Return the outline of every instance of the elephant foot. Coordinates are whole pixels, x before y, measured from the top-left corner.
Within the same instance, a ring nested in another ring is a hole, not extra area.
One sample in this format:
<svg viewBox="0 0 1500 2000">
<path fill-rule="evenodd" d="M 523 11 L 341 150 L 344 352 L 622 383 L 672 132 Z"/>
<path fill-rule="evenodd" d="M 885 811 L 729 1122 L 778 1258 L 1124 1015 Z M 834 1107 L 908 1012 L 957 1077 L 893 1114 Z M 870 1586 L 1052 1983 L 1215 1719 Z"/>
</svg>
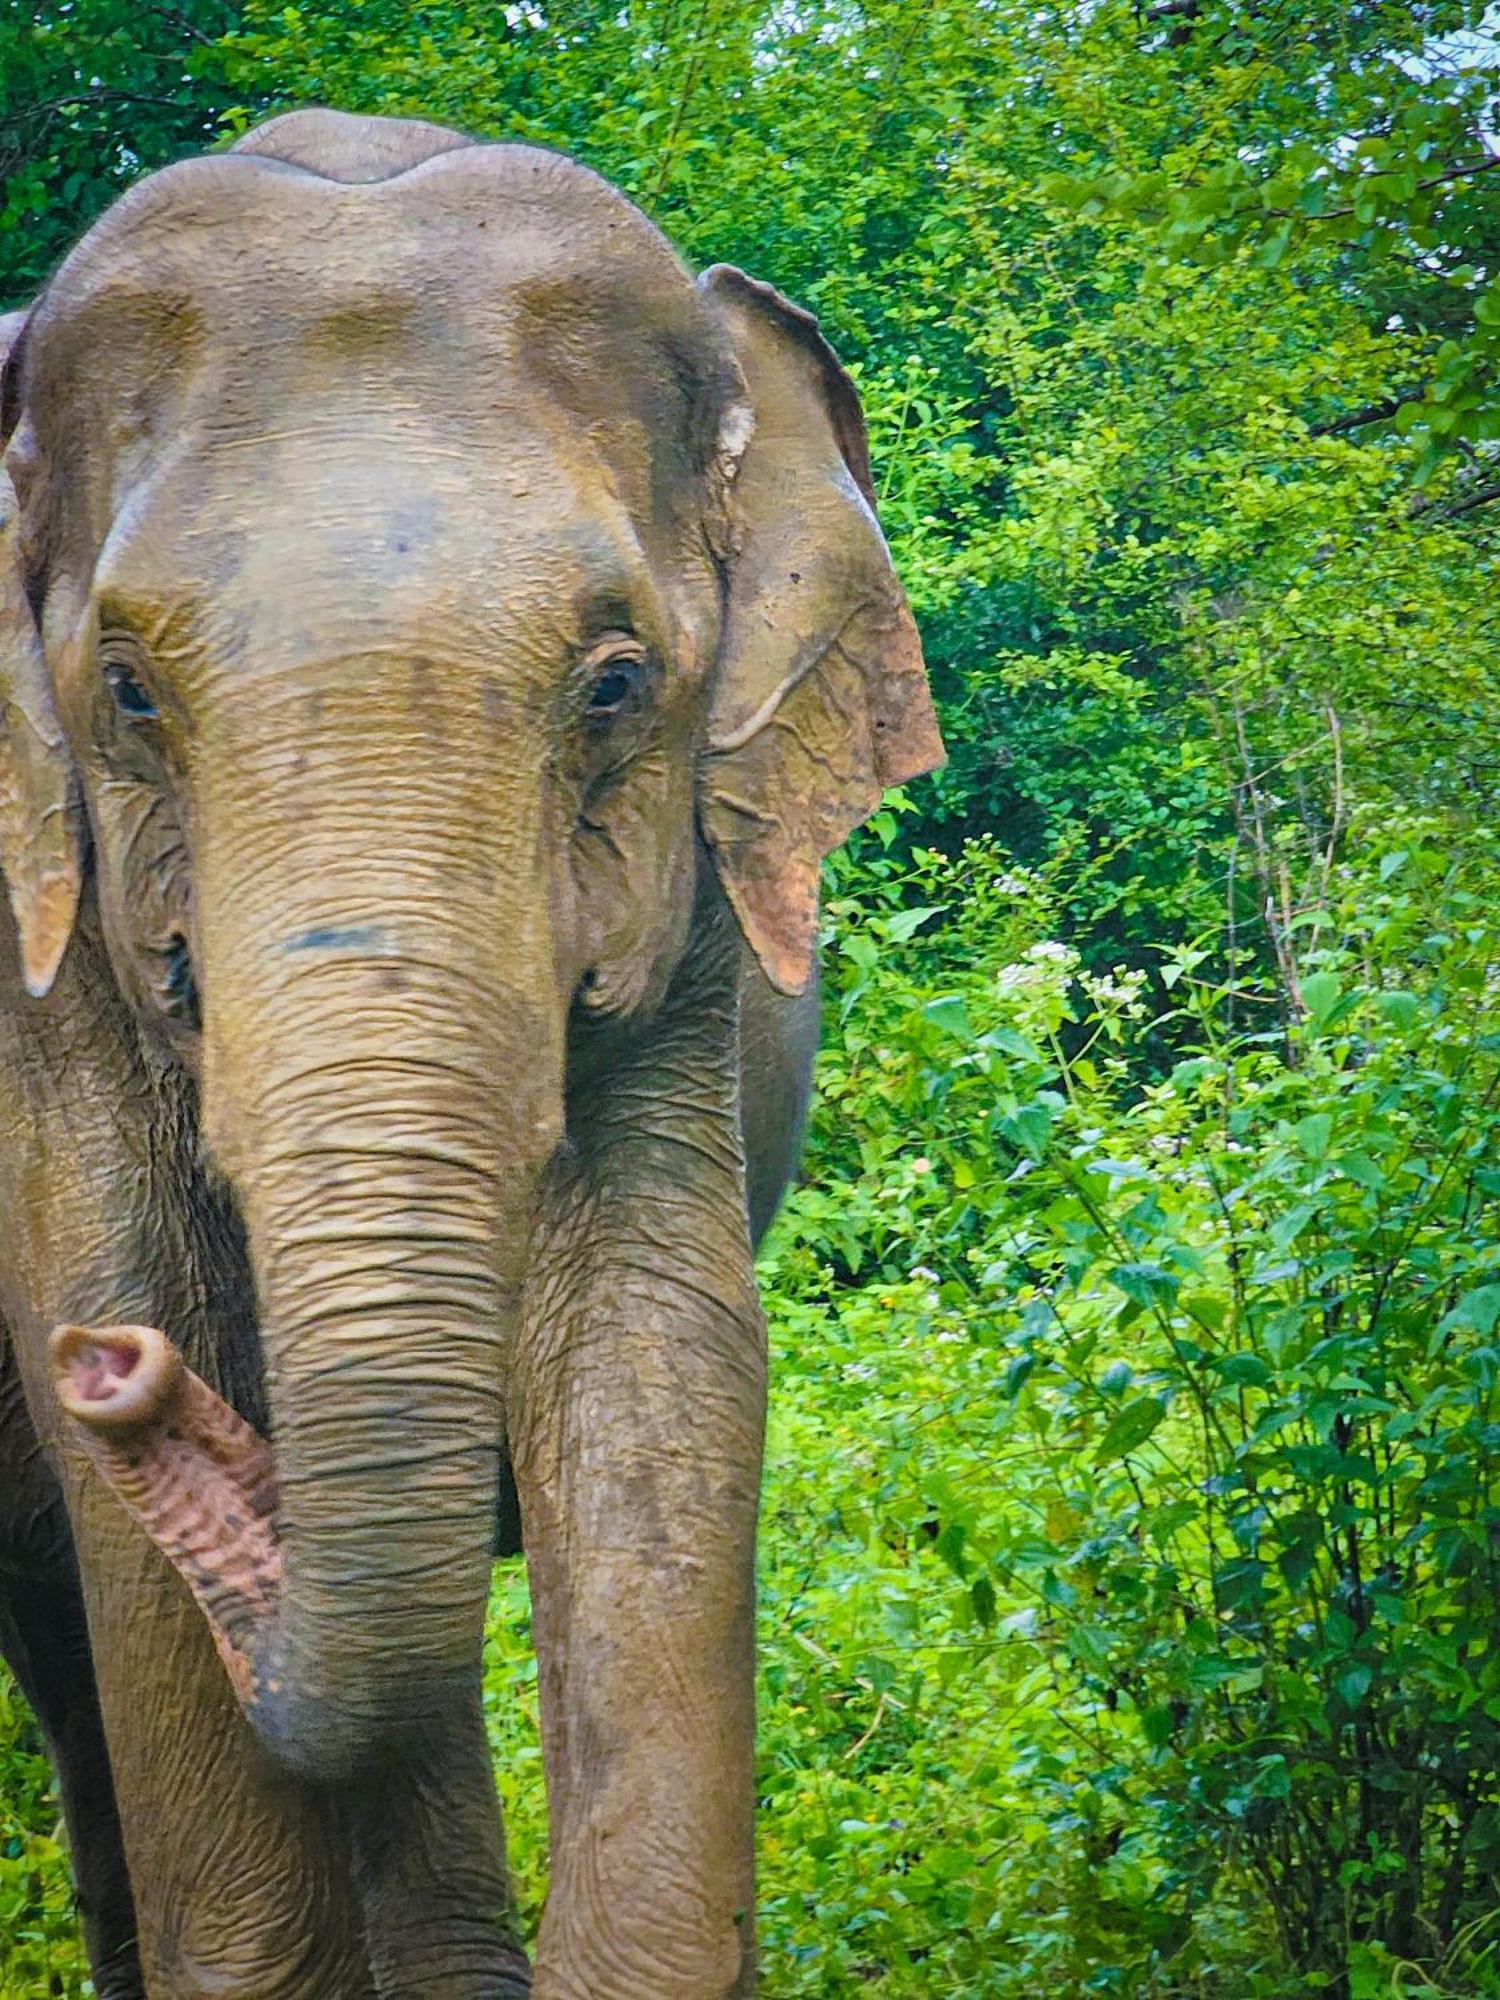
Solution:
<svg viewBox="0 0 1500 2000">
<path fill-rule="evenodd" d="M 231 1682 L 242 1700 L 251 1697 L 254 1636 L 271 1621 L 280 1595 L 281 1558 L 275 1530 L 276 1476 L 270 1446 L 188 1367 L 166 1336 L 152 1327 L 61 1327 L 54 1331 L 51 1348 L 56 1390 L 62 1409 L 74 1420 L 93 1464 L 110 1489 L 177 1569 L 204 1613 Z"/>
</svg>

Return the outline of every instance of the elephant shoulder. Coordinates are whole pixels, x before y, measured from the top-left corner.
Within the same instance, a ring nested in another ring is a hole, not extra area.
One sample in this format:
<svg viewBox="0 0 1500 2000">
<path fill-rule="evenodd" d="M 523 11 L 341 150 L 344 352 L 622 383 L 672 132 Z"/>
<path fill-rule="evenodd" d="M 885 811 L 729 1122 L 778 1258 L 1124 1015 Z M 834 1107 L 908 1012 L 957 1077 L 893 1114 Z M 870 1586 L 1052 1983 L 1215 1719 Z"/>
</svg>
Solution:
<svg viewBox="0 0 1500 2000">
<path fill-rule="evenodd" d="M 774 989 L 747 948 L 742 957 L 740 993 L 740 1098 L 751 1236 L 757 1244 L 766 1231 L 797 1168 L 811 1092 L 813 1065 L 819 1038 L 820 998 L 816 972 L 803 994 L 788 997 Z"/>
</svg>

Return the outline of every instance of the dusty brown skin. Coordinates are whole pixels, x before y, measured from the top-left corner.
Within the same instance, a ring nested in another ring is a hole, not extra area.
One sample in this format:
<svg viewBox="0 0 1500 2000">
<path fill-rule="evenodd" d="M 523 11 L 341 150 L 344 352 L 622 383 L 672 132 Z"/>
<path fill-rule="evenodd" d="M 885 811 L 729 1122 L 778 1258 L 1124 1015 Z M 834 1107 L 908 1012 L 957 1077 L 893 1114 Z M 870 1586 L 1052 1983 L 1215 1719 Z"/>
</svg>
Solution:
<svg viewBox="0 0 1500 2000">
<path fill-rule="evenodd" d="M 0 1522 L 0 1631 L 58 1754 L 101 1992 L 312 2000 L 524 1993 L 479 1705 L 480 1639 L 495 1525 L 520 1511 L 533 1587 L 554 1860 L 533 1991 L 546 2000 L 716 2000 L 751 1989 L 752 1566 L 765 1370 L 750 1251 L 792 1168 L 811 1054 L 817 866 L 883 791 L 940 759 L 915 633 L 875 523 L 858 400 L 812 322 L 771 290 L 721 266 L 694 284 L 640 213 L 576 164 L 522 147 L 476 147 L 435 128 L 301 113 L 143 183 L 95 226 L 9 341 L 0 542 L 0 860 L 17 925 L 0 940 L 0 1306 L 13 1338 L 0 1392 L 8 1513 Z"/>
</svg>

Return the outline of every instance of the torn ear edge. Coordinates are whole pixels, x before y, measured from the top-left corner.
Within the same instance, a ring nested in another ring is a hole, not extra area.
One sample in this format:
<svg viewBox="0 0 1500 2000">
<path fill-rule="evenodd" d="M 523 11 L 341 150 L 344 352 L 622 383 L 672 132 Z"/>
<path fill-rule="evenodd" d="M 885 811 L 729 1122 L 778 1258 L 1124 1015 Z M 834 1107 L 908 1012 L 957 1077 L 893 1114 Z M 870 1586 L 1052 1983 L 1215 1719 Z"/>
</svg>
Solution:
<svg viewBox="0 0 1500 2000">
<path fill-rule="evenodd" d="M 946 757 L 927 689 L 920 639 L 900 594 L 860 609 L 805 673 L 783 689 L 773 709 L 729 744 L 709 744 L 700 781 L 699 819 L 723 889 L 743 933 L 774 989 L 790 997 L 806 991 L 816 959 L 821 862 L 878 808 L 886 791 L 941 766 Z"/>
<path fill-rule="evenodd" d="M 774 988 L 791 996 L 806 989 L 816 956 L 820 862 L 876 809 L 885 791 L 941 766 L 946 757 L 928 689 L 918 631 L 879 531 L 865 424 L 857 392 L 812 315 L 735 267 L 719 264 L 699 279 L 733 333 L 737 310 L 780 347 L 813 363 L 794 396 L 791 376 L 773 362 L 768 380 L 756 335 L 735 343 L 753 409 L 758 389 L 805 413 L 807 422 L 763 427 L 758 414 L 737 470 L 736 523 L 718 688 L 699 785 L 699 821 L 738 924 Z"/>
<path fill-rule="evenodd" d="M 0 466 L 0 869 L 20 936 L 22 975 L 29 994 L 44 997 L 53 985 L 71 937 L 82 889 L 84 858 L 83 828 L 72 759 L 57 716 L 49 676 L 27 586 L 18 497 L 10 475 Z M 0 399 L 8 432 L 18 420 L 17 359 L 26 316 L 14 313 L 0 320 Z"/>
<path fill-rule="evenodd" d="M 819 372 L 827 416 L 845 464 L 872 512 L 877 509 L 865 419 L 856 389 L 823 332 L 816 316 L 764 281 L 755 279 L 738 267 L 720 263 L 706 269 L 697 280 L 700 290 L 716 300 L 736 300 L 770 320 L 813 359 Z"/>
</svg>

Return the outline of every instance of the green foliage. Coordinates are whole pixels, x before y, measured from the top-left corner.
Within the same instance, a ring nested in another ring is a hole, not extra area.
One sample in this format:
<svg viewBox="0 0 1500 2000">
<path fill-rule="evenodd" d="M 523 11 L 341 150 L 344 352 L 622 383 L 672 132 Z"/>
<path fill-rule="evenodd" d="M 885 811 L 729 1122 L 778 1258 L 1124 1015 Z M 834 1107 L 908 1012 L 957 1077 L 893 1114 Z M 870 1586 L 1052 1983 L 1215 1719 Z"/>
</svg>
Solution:
<svg viewBox="0 0 1500 2000">
<path fill-rule="evenodd" d="M 896 915 L 846 901 L 834 958 L 837 1032 L 825 1062 L 820 1188 L 800 1191 L 779 1236 L 772 1297 L 810 1346 L 886 1304 L 889 1365 L 907 1380 L 906 1348 L 948 1349 L 946 1394 L 905 1404 L 888 1440 L 868 1411 L 859 1421 L 888 1544 L 931 1548 L 929 1606 L 944 1570 L 975 1675 L 991 1677 L 1006 1751 L 988 1804 L 1007 1833 L 1036 1817 L 1074 1886 L 1004 1877 L 992 1921 L 1006 1947 L 983 1992 L 1264 1992 L 1359 1992 L 1362 1968 L 1418 1962 L 1441 1968 L 1439 1990 L 1486 1991 L 1500 1847 L 1500 1682 L 1493 1650 L 1500 1523 L 1493 1487 L 1500 1299 L 1500 1031 L 1483 894 L 1494 851 L 1459 865 L 1413 832 L 1321 929 L 1300 983 L 1304 1013 L 1291 1034 L 1247 1015 L 1246 993 L 1205 977 L 1197 948 L 1167 953 L 1160 969 L 1189 1055 L 1143 1086 L 1144 976 L 1090 973 L 1048 930 L 1044 886 L 982 847 L 949 862 L 929 852 L 884 886 Z M 1263 1897 L 1274 1934 L 1224 1924 L 1231 1899 Z"/>
<path fill-rule="evenodd" d="M 4 0 L 0 10 L 0 295 L 0 306 L 24 305 L 94 216 L 142 172 L 212 145 L 229 100 L 215 43 L 236 17 L 230 0 L 186 0 L 182 8 L 129 6 L 124 0 L 75 0 L 43 11 L 26 0 Z"/>
<path fill-rule="evenodd" d="M 764 1263 L 775 1371 L 762 1571 L 762 1944 L 772 2000 L 1120 1994 L 1136 2000 L 1467 2000 L 1500 1995 L 1500 1572 L 1495 871 L 1500 174 L 1494 170 L 1496 43 L 1477 0 L 1279 7 L 1225 0 L 1039 8 L 1012 0 L 635 0 L 514 6 L 345 0 L 130 15 L 108 0 L 4 19 L 0 147 L 26 134 L 0 223 L 0 272 L 19 298 L 128 172 L 299 101 L 420 115 L 571 151 L 626 187 L 696 263 L 733 259 L 819 311 L 865 398 L 885 523 L 922 624 L 952 759 L 829 866 L 827 1038 L 810 1160 Z M 10 1820 L 0 1852 L 0 1985 L 78 1992 L 54 1819 L 24 1721 L 0 1709 Z M 487 1702 L 525 1912 L 534 1922 L 545 1887 L 544 1809 L 524 1581 L 505 1571 L 491 1628 Z"/>
</svg>

